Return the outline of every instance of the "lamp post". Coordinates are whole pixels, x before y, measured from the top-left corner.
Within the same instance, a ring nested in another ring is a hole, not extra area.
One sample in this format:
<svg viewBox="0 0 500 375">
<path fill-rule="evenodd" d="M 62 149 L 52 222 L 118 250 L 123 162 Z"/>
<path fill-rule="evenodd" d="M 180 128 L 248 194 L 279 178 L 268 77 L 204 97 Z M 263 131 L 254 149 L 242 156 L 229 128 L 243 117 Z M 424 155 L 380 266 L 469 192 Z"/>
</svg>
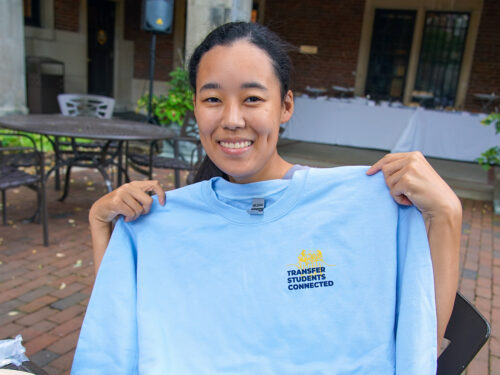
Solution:
<svg viewBox="0 0 500 375">
<path fill-rule="evenodd" d="M 155 61 L 156 38 L 156 35 L 153 31 L 151 39 L 150 54 L 149 78 L 149 90 L 148 105 L 148 109 L 147 122 L 153 124 L 157 124 L 152 113 L 152 107 L 153 85 L 154 81 Z"/>
<path fill-rule="evenodd" d="M 155 62 L 156 34 L 168 34 L 172 32 L 172 24 L 174 4 L 174 0 L 143 0 L 141 29 L 152 33 L 151 44 L 150 48 L 149 85 L 148 112 L 148 123 L 156 124 L 152 111 L 153 82 L 154 80 Z"/>
</svg>

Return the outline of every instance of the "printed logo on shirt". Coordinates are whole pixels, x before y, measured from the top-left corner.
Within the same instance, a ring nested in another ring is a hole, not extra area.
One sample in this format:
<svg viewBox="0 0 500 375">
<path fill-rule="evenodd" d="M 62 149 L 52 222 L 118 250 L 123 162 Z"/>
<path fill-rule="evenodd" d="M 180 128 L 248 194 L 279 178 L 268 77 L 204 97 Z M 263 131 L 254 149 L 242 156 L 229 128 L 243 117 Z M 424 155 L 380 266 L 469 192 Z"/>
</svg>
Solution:
<svg viewBox="0 0 500 375">
<path fill-rule="evenodd" d="M 294 267 L 287 270 L 287 274 L 288 290 L 310 289 L 324 287 L 330 287 L 334 285 L 333 281 L 327 279 L 326 270 L 327 272 L 327 267 L 332 267 L 336 265 L 327 264 L 324 259 L 321 250 L 312 251 L 310 250 L 302 250 L 298 257 L 298 262 L 295 264 L 290 264 L 286 267 Z"/>
</svg>

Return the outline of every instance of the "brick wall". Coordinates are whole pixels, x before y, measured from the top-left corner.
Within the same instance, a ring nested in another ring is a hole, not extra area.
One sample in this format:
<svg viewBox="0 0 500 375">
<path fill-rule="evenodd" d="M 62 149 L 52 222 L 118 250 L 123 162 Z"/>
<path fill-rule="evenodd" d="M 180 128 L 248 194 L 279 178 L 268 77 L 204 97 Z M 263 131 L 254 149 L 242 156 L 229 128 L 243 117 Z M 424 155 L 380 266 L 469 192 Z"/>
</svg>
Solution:
<svg viewBox="0 0 500 375">
<path fill-rule="evenodd" d="M 314 45 L 318 47 L 318 53 L 314 55 L 304 55 L 294 51 L 291 55 L 295 71 L 292 87 L 296 90 L 302 90 L 306 86 L 325 87 L 330 89 L 332 85 L 339 85 L 349 87 L 354 87 L 355 79 L 353 72 L 356 71 L 365 0 L 337 0 L 333 1 L 315 0 L 304 1 L 300 0 L 277 1 L 267 0 L 264 16 L 264 23 L 284 39 L 298 48 L 302 45 Z"/>
<path fill-rule="evenodd" d="M 74 32 L 79 32 L 79 13 L 80 5 L 79 7 L 80 0 L 54 0 L 54 20 L 56 29 Z"/>
<path fill-rule="evenodd" d="M 500 32 L 499 28 L 500 22 L 500 8 L 497 0 L 484 0 L 484 4 L 472 66 L 471 74 L 466 99 L 466 109 L 479 111 L 482 103 L 473 97 L 473 93 L 493 93 L 500 94 Z"/>
<path fill-rule="evenodd" d="M 149 79 L 149 62 L 151 39 L 151 33 L 141 30 L 141 21 L 142 1 L 132 0 L 126 0 L 125 7 L 125 25 L 124 38 L 128 40 L 134 41 L 134 78 L 145 79 Z M 155 80 L 166 80 L 170 79 L 168 73 L 172 70 L 173 64 L 173 34 L 167 35 L 157 35 L 156 46 L 155 71 Z"/>
</svg>

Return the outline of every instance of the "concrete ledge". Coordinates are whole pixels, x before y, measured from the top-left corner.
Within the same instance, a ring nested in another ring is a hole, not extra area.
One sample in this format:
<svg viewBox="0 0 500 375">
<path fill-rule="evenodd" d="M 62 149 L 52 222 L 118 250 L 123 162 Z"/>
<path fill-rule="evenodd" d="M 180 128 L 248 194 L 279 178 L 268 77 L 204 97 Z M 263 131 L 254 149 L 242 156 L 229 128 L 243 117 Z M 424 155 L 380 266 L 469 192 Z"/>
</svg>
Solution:
<svg viewBox="0 0 500 375">
<path fill-rule="evenodd" d="M 281 156 L 292 163 L 321 167 L 330 167 L 346 165 L 371 165 L 388 153 L 382 150 L 365 149 L 350 147 L 297 141 L 285 139 L 280 139 L 278 149 Z M 492 201 L 494 194 L 494 186 L 488 183 L 487 173 L 478 164 L 465 162 L 433 158 L 426 158 L 429 162 L 440 175 L 452 188 L 459 197 L 478 200 Z M 500 209 L 500 176 L 498 176 L 495 195 Z"/>
</svg>

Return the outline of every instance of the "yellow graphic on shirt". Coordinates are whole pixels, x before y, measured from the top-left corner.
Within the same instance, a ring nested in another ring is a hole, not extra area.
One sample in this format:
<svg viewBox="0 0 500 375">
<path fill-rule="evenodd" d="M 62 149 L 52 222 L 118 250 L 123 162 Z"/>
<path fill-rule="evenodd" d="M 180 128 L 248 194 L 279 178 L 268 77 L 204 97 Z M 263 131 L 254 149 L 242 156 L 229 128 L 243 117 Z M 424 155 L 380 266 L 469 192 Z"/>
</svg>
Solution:
<svg viewBox="0 0 500 375">
<path fill-rule="evenodd" d="M 298 257 L 298 264 L 290 264 L 286 266 L 295 266 L 299 269 L 312 268 L 316 268 L 324 266 L 336 266 L 334 265 L 327 264 L 324 260 L 321 250 L 311 251 L 306 252 L 306 250 L 302 250 Z"/>
</svg>

